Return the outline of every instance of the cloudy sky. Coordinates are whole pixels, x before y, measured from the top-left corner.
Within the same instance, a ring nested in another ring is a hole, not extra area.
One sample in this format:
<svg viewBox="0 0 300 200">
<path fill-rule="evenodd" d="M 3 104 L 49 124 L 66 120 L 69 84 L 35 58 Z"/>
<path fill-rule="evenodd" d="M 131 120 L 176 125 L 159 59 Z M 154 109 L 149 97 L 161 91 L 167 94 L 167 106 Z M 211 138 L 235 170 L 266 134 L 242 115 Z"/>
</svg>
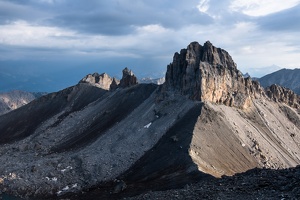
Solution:
<svg viewBox="0 0 300 200">
<path fill-rule="evenodd" d="M 87 73 L 100 72 L 107 72 L 114 76 L 120 76 L 120 70 L 125 67 L 132 68 L 138 76 L 163 76 L 167 64 L 171 62 L 174 52 L 179 51 L 193 41 L 197 41 L 201 44 L 208 40 L 216 46 L 227 50 L 231 55 L 243 73 L 248 72 L 253 76 L 259 76 L 279 68 L 295 68 L 300 67 L 300 23 L 300 0 L 221 0 L 191 0 L 187 1 L 179 0 L 87 0 L 0 0 L 0 78 L 5 77 L 11 79 L 33 82 L 34 76 L 37 85 L 42 80 L 44 85 L 52 85 L 60 81 L 60 85 L 54 88 L 45 90 L 55 90 L 74 84 Z M 7 86 L 0 81 L 0 90 Z"/>
</svg>

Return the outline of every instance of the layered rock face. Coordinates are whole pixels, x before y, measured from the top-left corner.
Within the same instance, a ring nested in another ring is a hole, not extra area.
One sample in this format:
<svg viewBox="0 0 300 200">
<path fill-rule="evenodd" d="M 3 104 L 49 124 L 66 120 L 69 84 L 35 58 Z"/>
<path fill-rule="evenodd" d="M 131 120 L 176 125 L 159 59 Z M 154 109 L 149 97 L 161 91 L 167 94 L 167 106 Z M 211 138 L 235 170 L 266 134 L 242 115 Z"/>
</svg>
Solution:
<svg viewBox="0 0 300 200">
<path fill-rule="evenodd" d="M 244 78 L 241 72 L 237 69 L 236 65 L 228 52 L 222 49 L 214 47 L 208 40 L 203 46 L 196 42 L 192 42 L 186 49 L 182 49 L 179 53 L 175 53 L 172 63 L 167 67 L 166 80 L 166 86 L 167 90 L 172 89 L 178 90 L 183 94 L 194 100 L 206 101 L 244 108 L 249 106 L 250 101 L 250 97 L 262 96 L 263 91 L 259 84 L 251 80 L 251 78 Z"/>
<path fill-rule="evenodd" d="M 284 103 L 292 107 L 296 108 L 300 108 L 300 98 L 296 93 L 289 89 L 284 87 L 279 86 L 279 85 L 274 84 L 269 87 L 266 88 L 266 93 L 269 98 L 274 101 Z"/>
</svg>

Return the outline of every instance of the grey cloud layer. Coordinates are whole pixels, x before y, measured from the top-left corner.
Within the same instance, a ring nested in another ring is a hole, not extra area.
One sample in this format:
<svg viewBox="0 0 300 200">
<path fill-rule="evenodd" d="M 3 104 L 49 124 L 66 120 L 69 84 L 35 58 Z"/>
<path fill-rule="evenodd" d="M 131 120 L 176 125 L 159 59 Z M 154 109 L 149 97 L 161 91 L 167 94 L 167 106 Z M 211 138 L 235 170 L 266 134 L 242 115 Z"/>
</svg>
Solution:
<svg viewBox="0 0 300 200">
<path fill-rule="evenodd" d="M 2 23 L 15 20 L 23 20 L 44 25 L 67 28 L 79 32 L 94 34 L 111 35 L 124 35 L 132 33 L 137 26 L 143 26 L 153 24 L 159 24 L 167 28 L 176 29 L 183 27 L 190 24 L 199 24 L 204 25 L 213 23 L 212 18 L 205 14 L 199 12 L 196 7 L 191 5 L 196 5 L 198 1 L 191 1 L 188 3 L 181 1 L 161 1 L 155 0 L 150 2 L 146 0 L 140 1 L 132 1 L 126 0 L 120 1 L 116 0 L 112 1 L 102 1 L 92 0 L 86 1 L 78 0 L 68 1 L 65 0 L 61 1 L 52 1 L 55 3 L 49 3 L 34 1 L 2 1 L 0 8 L 0 19 Z"/>
<path fill-rule="evenodd" d="M 133 32 L 137 26 L 143 26 L 151 24 L 159 24 L 167 28 L 177 29 L 191 23 L 200 24 L 205 24 L 213 22 L 209 16 L 199 13 L 196 8 L 192 9 L 190 8 L 180 7 L 174 2 L 176 6 L 168 5 L 164 5 L 158 2 L 144 3 L 147 1 L 132 1 L 120 4 L 117 0 L 109 4 L 95 4 L 95 8 L 90 8 L 90 6 L 79 9 L 75 8 L 76 9 L 68 11 L 64 14 L 61 14 L 50 20 L 50 23 L 61 26 L 70 28 L 77 31 L 94 34 L 113 35 L 120 35 L 129 34 Z"/>
</svg>

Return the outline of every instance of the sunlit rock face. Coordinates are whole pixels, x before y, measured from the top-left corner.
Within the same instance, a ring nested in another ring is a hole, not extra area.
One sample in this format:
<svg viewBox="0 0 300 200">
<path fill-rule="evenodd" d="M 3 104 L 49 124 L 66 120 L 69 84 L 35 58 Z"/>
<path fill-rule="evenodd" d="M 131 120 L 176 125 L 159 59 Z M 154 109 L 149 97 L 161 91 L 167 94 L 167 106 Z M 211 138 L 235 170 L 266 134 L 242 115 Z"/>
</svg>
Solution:
<svg viewBox="0 0 300 200">
<path fill-rule="evenodd" d="M 83 78 L 80 82 L 81 83 L 88 83 L 92 85 L 103 89 L 108 90 L 110 89 L 112 83 L 117 81 L 114 79 L 116 78 L 111 78 L 108 74 L 104 73 L 100 74 L 96 73 L 92 74 L 89 74 Z"/>
<path fill-rule="evenodd" d="M 250 102 L 251 97 L 261 96 L 263 92 L 262 89 L 257 82 L 252 81 L 251 78 L 244 78 L 241 72 L 238 70 L 236 65 L 228 52 L 220 48 L 215 48 L 208 40 L 203 46 L 196 42 L 192 42 L 186 49 L 182 49 L 179 53 L 175 53 L 172 64 L 168 65 L 166 76 L 166 89 L 170 89 L 173 88 L 180 91 L 183 94 L 194 100 L 207 101 L 238 107 L 248 107 Z"/>
</svg>

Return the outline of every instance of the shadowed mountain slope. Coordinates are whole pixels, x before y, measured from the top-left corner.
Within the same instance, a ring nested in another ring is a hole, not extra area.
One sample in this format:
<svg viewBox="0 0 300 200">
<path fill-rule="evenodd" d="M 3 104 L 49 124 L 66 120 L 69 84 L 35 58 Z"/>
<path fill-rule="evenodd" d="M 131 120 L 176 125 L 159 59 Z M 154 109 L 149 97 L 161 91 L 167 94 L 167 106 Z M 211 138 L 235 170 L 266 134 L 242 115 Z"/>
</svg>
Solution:
<svg viewBox="0 0 300 200">
<path fill-rule="evenodd" d="M 55 126 L 67 115 L 71 113 L 79 110 L 93 101 L 105 94 L 105 91 L 91 86 L 85 85 L 77 85 L 77 86 L 66 89 L 60 92 L 50 94 L 42 97 L 26 105 L 15 111 L 13 111 L 3 116 L 0 116 L 0 132 L 2 133 L 0 136 L 0 143 L 8 143 L 13 142 L 17 140 L 22 139 L 34 133 L 37 127 L 44 121 L 58 114 L 57 121 L 52 125 Z"/>
</svg>

